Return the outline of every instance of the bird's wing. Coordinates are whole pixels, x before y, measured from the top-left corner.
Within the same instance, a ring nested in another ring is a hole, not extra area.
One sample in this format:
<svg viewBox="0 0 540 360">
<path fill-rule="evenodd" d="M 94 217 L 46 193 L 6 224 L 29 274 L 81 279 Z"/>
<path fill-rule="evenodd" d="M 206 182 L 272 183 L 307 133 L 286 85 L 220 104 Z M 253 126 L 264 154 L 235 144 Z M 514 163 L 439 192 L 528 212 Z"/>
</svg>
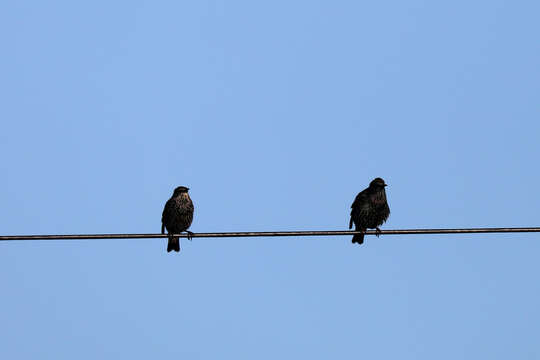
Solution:
<svg viewBox="0 0 540 360">
<path fill-rule="evenodd" d="M 354 201 L 351 206 L 352 209 L 358 208 L 364 204 L 368 203 L 369 199 L 367 189 L 365 189 L 357 195 Z"/>
<path fill-rule="evenodd" d="M 162 224 L 162 233 L 164 233 L 164 229 L 163 228 L 165 224 L 169 222 L 171 215 L 171 211 L 173 207 L 173 204 L 171 199 L 169 199 L 166 203 L 163 210 L 162 215 L 162 220 L 161 218 Z"/>
<path fill-rule="evenodd" d="M 362 220 L 370 216 L 371 208 L 369 196 L 367 189 L 358 194 L 351 206 L 352 209 L 351 212 L 350 228 L 352 228 L 352 222 L 362 222 Z"/>
<path fill-rule="evenodd" d="M 351 212 L 351 215 L 354 211 L 359 217 L 369 216 L 371 209 L 370 203 L 368 201 L 358 202 L 357 204 L 353 209 Z"/>
<path fill-rule="evenodd" d="M 354 201 L 351 206 L 351 211 L 350 215 L 351 217 L 349 223 L 349 229 L 351 229 L 354 221 L 359 221 L 357 220 L 368 215 L 370 210 L 369 199 L 369 195 L 366 188 L 357 195 Z"/>
</svg>

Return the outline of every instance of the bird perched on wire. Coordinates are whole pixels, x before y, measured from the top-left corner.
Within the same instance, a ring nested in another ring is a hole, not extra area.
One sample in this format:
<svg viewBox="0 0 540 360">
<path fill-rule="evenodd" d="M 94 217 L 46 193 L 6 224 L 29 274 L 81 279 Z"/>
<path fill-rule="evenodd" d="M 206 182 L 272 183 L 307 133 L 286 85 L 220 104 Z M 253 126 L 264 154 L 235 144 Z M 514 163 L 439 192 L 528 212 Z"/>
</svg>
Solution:
<svg viewBox="0 0 540 360">
<path fill-rule="evenodd" d="M 351 207 L 352 208 L 350 216 L 349 229 L 351 229 L 354 222 L 356 231 L 364 231 L 368 228 L 376 228 L 378 237 L 380 232 L 379 226 L 385 222 L 389 216 L 390 212 L 386 197 L 385 188 L 387 185 L 382 178 L 376 178 L 370 183 L 369 187 L 360 192 L 356 197 Z M 353 236 L 352 243 L 362 244 L 364 239 L 364 234 L 358 234 Z"/>
<path fill-rule="evenodd" d="M 166 203 L 162 215 L 162 222 L 161 233 L 164 234 L 166 228 L 169 236 L 167 250 L 167 252 L 173 251 L 180 252 L 180 245 L 179 238 L 172 235 L 175 234 L 179 234 L 185 231 L 188 233 L 188 239 L 191 240 L 193 233 L 187 230 L 191 225 L 193 218 L 194 208 L 193 203 L 188 193 L 189 188 L 182 186 L 178 186 L 174 191 L 172 196 Z"/>
</svg>

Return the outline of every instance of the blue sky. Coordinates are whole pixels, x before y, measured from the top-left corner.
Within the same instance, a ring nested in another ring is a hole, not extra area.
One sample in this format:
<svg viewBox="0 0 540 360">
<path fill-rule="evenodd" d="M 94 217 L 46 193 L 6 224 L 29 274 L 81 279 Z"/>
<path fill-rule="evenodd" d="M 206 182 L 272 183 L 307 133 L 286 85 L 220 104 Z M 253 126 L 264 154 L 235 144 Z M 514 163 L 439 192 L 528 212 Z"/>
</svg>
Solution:
<svg viewBox="0 0 540 360">
<path fill-rule="evenodd" d="M 273 1 L 121 2 L 19 1 L 0 4 L 0 92 L 2 196 L 0 219 L 2 234 L 159 232 L 162 207 L 176 185 L 188 185 L 196 207 L 193 232 L 347 229 L 351 200 L 376 176 L 385 178 L 392 217 L 382 228 L 538 226 L 540 173 L 538 169 L 540 94 L 539 3 L 531 1 L 458 1 L 445 3 L 414 0 L 382 2 Z M 166 254 L 166 240 L 12 242 L 0 244 L 0 357 L 7 359 L 151 359 L 274 359 L 278 358 L 345 359 L 498 359 L 539 357 L 540 287 L 538 282 L 540 239 L 538 234 L 474 235 L 368 236 L 363 246 L 352 246 L 349 237 L 205 239 L 183 241 L 181 254 Z"/>
</svg>

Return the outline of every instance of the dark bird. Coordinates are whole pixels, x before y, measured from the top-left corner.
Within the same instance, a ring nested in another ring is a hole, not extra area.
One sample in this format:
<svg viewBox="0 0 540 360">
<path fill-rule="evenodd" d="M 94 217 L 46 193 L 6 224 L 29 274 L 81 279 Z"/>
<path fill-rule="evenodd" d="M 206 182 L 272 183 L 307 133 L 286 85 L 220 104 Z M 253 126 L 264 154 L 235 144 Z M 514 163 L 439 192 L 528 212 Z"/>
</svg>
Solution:
<svg viewBox="0 0 540 360">
<path fill-rule="evenodd" d="M 167 252 L 173 251 L 180 252 L 180 245 L 179 238 L 172 235 L 175 234 L 179 234 L 185 231 L 188 233 L 188 239 L 191 240 L 191 236 L 193 233 L 187 230 L 191 225 L 193 218 L 194 208 L 193 203 L 188 193 L 189 188 L 182 186 L 180 186 L 175 189 L 173 194 L 170 199 L 166 202 L 162 215 L 162 222 L 161 233 L 164 234 L 166 228 L 169 236 L 167 250 Z"/>
<path fill-rule="evenodd" d="M 385 188 L 387 185 L 382 178 L 376 178 L 370 183 L 369 187 L 359 193 L 356 197 L 351 207 L 352 208 L 350 216 L 349 228 L 350 230 L 354 222 L 355 226 L 355 231 L 360 231 L 364 232 L 367 228 L 376 228 L 378 237 L 380 232 L 379 226 L 385 222 L 389 216 L 390 212 L 386 197 Z M 352 243 L 362 244 L 364 239 L 364 234 L 353 235 Z"/>
</svg>

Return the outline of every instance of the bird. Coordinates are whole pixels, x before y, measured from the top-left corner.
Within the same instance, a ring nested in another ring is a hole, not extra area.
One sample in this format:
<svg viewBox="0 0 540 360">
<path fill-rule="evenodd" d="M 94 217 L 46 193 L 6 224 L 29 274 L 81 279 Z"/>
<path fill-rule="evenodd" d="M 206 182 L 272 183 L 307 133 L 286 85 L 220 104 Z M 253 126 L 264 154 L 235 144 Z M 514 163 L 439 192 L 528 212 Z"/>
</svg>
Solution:
<svg viewBox="0 0 540 360">
<path fill-rule="evenodd" d="M 360 192 L 356 197 L 351 206 L 349 229 L 351 229 L 354 222 L 355 227 L 355 231 L 360 231 L 364 232 L 367 228 L 375 228 L 378 237 L 381 231 L 379 228 L 388 218 L 390 214 L 390 210 L 387 201 L 385 189 L 387 185 L 382 178 L 377 177 L 369 183 L 369 187 Z M 364 233 L 354 235 L 352 239 L 352 243 L 362 244 L 364 239 Z"/>
<path fill-rule="evenodd" d="M 191 240 L 193 233 L 187 230 L 192 223 L 194 211 L 194 205 L 188 193 L 189 188 L 183 186 L 179 186 L 175 188 L 170 199 L 165 204 L 162 215 L 162 220 L 161 233 L 164 234 L 166 228 L 168 233 L 168 241 L 167 252 L 173 251 L 180 252 L 180 244 L 179 237 L 172 236 L 175 234 L 179 234 L 186 231 L 188 235 L 188 239 Z"/>
</svg>

